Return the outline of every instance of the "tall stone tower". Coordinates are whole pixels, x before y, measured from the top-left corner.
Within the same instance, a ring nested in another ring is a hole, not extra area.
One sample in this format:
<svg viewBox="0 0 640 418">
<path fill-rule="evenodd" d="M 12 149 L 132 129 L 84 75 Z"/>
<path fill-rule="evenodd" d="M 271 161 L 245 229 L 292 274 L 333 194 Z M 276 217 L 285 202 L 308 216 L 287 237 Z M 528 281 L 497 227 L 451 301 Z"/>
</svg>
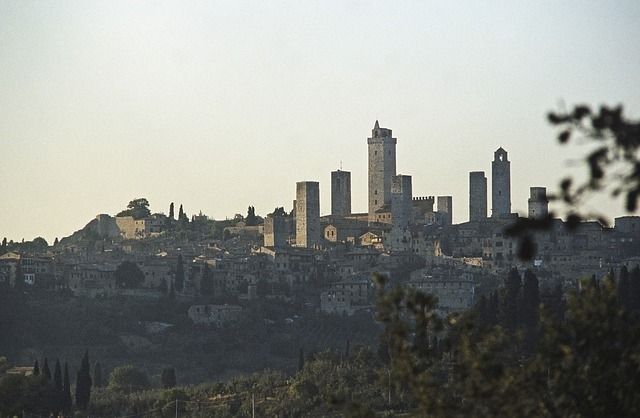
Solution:
<svg viewBox="0 0 640 418">
<path fill-rule="evenodd" d="M 392 129 L 380 128 L 377 120 L 372 131 L 372 137 L 367 139 L 368 147 L 368 216 L 369 222 L 375 222 L 376 216 L 375 212 L 385 204 L 391 204 L 391 191 L 393 178 L 396 174 L 396 147 L 397 139 L 392 137 Z"/>
<path fill-rule="evenodd" d="M 483 171 L 469 172 L 469 221 L 479 221 L 487 218 L 487 179 Z"/>
<path fill-rule="evenodd" d="M 437 196 L 437 210 L 439 221 L 442 226 L 448 226 L 452 225 L 453 216 L 453 207 L 452 196 Z"/>
<path fill-rule="evenodd" d="M 351 214 L 351 173 L 347 171 L 338 170 L 331 172 L 331 215 L 336 216 L 347 216 Z"/>
<path fill-rule="evenodd" d="M 412 198 L 412 177 L 407 175 L 397 175 L 392 178 L 392 187 L 391 191 L 392 199 L 391 203 L 392 217 L 392 227 L 405 228 L 412 222 L 413 215 Z"/>
<path fill-rule="evenodd" d="M 510 163 L 507 157 L 507 152 L 502 148 L 500 148 L 494 152 L 494 159 L 492 163 L 492 217 L 499 217 L 511 214 L 510 187 Z"/>
<path fill-rule="evenodd" d="M 311 248 L 318 244 L 321 238 L 320 223 L 319 182 L 305 181 L 296 183 L 296 246 L 300 247 Z"/>
<path fill-rule="evenodd" d="M 528 200 L 528 214 L 529 218 L 535 219 L 539 219 L 544 218 L 548 215 L 548 200 L 545 187 L 530 187 L 530 197 Z"/>
</svg>

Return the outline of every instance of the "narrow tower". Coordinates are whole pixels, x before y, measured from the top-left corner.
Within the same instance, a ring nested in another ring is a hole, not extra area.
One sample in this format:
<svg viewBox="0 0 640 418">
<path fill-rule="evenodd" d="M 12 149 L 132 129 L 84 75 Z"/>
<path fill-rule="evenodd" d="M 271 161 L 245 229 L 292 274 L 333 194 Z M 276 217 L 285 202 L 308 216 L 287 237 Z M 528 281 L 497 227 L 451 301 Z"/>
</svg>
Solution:
<svg viewBox="0 0 640 418">
<path fill-rule="evenodd" d="M 321 236 L 320 225 L 319 192 L 319 183 L 311 181 L 296 182 L 296 246 L 300 247 L 311 248 L 318 244 Z"/>
<path fill-rule="evenodd" d="M 351 214 L 351 173 L 347 171 L 338 170 L 331 172 L 331 215 L 336 216 L 347 216 Z"/>
<path fill-rule="evenodd" d="M 452 196 L 437 196 L 437 210 L 439 221 L 442 226 L 451 226 L 453 218 L 453 207 Z"/>
<path fill-rule="evenodd" d="M 500 148 L 494 152 L 494 159 L 492 163 L 492 217 L 498 217 L 510 215 L 511 211 L 510 190 L 510 163 L 507 157 L 507 152 L 502 148 Z"/>
<path fill-rule="evenodd" d="M 529 218 L 534 219 L 538 219 L 545 218 L 548 214 L 548 200 L 545 187 L 530 187 L 530 197 L 528 200 L 528 214 Z"/>
<path fill-rule="evenodd" d="M 392 182 L 392 203 L 391 207 L 392 211 L 392 223 L 393 227 L 402 228 L 402 229 L 408 227 L 412 222 L 413 217 L 412 198 L 412 177 L 407 175 L 398 175 L 393 177 Z"/>
<path fill-rule="evenodd" d="M 369 222 L 375 222 L 376 216 L 376 211 L 386 204 L 391 205 L 391 191 L 393 178 L 396 174 L 396 147 L 397 139 L 392 137 L 392 129 L 380 128 L 377 120 L 372 131 L 372 137 L 367 139 L 368 147 L 368 216 Z"/>
<path fill-rule="evenodd" d="M 469 172 L 469 221 L 479 221 L 485 219 L 487 216 L 487 179 L 483 171 Z"/>
</svg>

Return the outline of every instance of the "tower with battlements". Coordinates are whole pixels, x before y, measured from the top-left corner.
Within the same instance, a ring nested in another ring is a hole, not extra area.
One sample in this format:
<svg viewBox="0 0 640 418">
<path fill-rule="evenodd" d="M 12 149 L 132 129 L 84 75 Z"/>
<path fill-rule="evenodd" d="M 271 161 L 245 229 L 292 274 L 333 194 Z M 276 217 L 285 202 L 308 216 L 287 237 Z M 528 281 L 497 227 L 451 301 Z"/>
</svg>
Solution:
<svg viewBox="0 0 640 418">
<path fill-rule="evenodd" d="M 492 163 L 492 217 L 500 217 L 510 215 L 511 211 L 510 188 L 510 164 L 507 153 L 503 148 L 500 148 L 494 152 L 494 159 Z"/>
<path fill-rule="evenodd" d="M 368 146 L 368 216 L 369 222 L 375 222 L 376 216 L 376 211 L 385 205 L 391 205 L 391 193 L 393 178 L 396 174 L 396 147 L 397 139 L 392 137 L 392 129 L 380 128 L 377 120 L 372 131 L 372 136 L 367 140 Z"/>
</svg>

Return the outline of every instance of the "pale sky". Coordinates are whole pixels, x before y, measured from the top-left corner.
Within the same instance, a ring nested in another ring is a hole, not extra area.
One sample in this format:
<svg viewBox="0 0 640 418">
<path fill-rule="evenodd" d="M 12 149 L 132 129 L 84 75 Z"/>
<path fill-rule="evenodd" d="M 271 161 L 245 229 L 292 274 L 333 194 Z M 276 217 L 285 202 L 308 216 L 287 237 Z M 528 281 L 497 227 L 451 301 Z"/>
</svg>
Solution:
<svg viewBox="0 0 640 418">
<path fill-rule="evenodd" d="M 0 1 L 0 236 L 15 240 L 44 236 L 49 242 L 78 230 L 99 213 L 115 214 L 135 197 L 148 197 L 153 212 L 168 212 L 169 202 L 182 203 L 188 215 L 201 211 L 216 219 L 228 218 L 252 205 L 261 216 L 282 205 L 290 211 L 297 180 L 320 181 L 322 214 L 330 211 L 330 171 L 341 167 L 352 172 L 353 211 L 366 211 L 367 139 L 376 119 L 397 137 L 397 173 L 413 175 L 413 195 L 453 195 L 455 223 L 468 220 L 468 171 L 485 170 L 490 185 L 490 161 L 499 145 L 510 153 L 513 211 L 526 211 L 529 185 L 555 188 L 571 154 L 555 143 L 555 131 L 546 123 L 545 112 L 556 109 L 559 103 L 624 104 L 629 116 L 640 117 L 640 1 L 479 1 L 475 2 L 411 1 L 94 1 Z M 605 200 L 594 207 L 614 216 L 623 214 L 622 205 Z"/>
</svg>

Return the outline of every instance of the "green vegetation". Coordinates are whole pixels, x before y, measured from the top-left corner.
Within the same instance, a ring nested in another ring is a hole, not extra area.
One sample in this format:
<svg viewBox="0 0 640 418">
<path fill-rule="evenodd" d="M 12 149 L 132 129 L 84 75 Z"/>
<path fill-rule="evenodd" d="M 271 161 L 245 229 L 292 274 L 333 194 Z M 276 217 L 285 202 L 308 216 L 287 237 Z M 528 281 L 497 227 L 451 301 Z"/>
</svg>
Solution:
<svg viewBox="0 0 640 418">
<path fill-rule="evenodd" d="M 127 204 L 127 209 L 120 212 L 116 215 L 120 217 L 127 216 L 131 216 L 135 219 L 142 219 L 148 217 L 151 213 L 149 209 L 149 201 L 145 198 L 136 198 Z"/>
<path fill-rule="evenodd" d="M 135 262 L 128 261 L 124 261 L 116 267 L 115 275 L 115 279 L 117 287 L 126 288 L 138 288 L 143 284 L 144 280 L 144 274 Z"/>
</svg>

